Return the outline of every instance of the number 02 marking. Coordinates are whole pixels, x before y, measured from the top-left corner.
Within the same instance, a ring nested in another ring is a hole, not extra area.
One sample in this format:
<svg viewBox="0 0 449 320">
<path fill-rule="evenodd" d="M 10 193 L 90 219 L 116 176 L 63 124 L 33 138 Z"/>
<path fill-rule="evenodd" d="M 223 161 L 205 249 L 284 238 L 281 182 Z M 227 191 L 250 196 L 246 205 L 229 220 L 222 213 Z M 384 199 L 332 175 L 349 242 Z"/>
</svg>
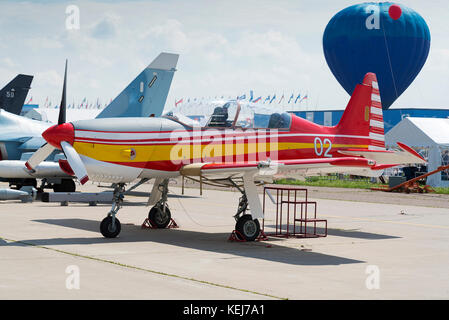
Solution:
<svg viewBox="0 0 449 320">
<path fill-rule="evenodd" d="M 327 138 L 326 138 L 323 140 L 320 139 L 322 138 L 316 137 L 314 140 L 314 147 L 315 153 L 317 156 L 332 157 L 332 155 L 328 153 L 331 151 L 332 147 L 332 142 Z M 328 145 L 326 150 L 324 146 L 327 144 Z M 324 156 L 323 154 L 324 151 Z"/>
</svg>

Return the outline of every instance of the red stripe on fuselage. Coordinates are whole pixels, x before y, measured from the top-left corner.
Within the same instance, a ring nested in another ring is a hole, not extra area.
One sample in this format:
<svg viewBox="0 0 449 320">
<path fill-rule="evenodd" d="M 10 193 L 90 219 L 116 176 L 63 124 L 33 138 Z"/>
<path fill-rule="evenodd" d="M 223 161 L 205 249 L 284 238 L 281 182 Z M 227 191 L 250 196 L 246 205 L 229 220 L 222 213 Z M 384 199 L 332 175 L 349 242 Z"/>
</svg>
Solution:
<svg viewBox="0 0 449 320">
<path fill-rule="evenodd" d="M 359 143 L 361 144 L 366 143 L 366 139 L 370 137 L 354 136 L 349 135 L 342 137 L 342 136 L 326 134 L 306 134 L 284 133 L 278 133 L 268 134 L 251 132 L 246 134 L 233 134 L 235 133 L 212 135 L 208 134 L 204 134 L 201 136 L 189 136 L 177 139 L 167 138 L 137 139 L 110 139 L 96 138 L 76 137 L 74 141 L 79 142 L 105 144 L 122 144 L 126 145 L 134 143 L 149 142 L 138 145 L 157 145 L 161 142 L 177 144 L 183 144 L 195 142 L 199 140 L 203 143 L 216 143 L 247 142 L 258 141 L 275 142 L 276 140 L 279 142 L 306 143 L 314 143 L 314 140 L 318 137 L 323 140 L 327 138 L 336 143 L 349 144 Z"/>
<path fill-rule="evenodd" d="M 106 133 L 114 133 L 112 134 L 119 133 L 168 133 L 173 132 L 173 130 L 165 131 L 111 131 L 93 130 L 83 129 L 75 128 L 75 131 L 91 132 Z"/>
</svg>

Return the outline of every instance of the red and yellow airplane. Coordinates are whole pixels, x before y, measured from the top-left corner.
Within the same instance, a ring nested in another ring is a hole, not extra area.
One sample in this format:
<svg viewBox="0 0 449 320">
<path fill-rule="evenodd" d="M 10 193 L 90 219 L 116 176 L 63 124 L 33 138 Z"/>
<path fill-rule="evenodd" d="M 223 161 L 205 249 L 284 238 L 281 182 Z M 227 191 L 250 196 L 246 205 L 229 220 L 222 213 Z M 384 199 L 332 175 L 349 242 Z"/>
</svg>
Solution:
<svg viewBox="0 0 449 320">
<path fill-rule="evenodd" d="M 379 175 L 383 169 L 403 164 L 425 163 L 424 159 L 411 148 L 399 143 L 399 150 L 391 151 L 385 150 L 382 109 L 376 74 L 367 73 L 362 84 L 357 85 L 338 125 L 330 127 L 318 125 L 292 114 L 272 114 L 266 128 L 243 128 L 238 126 L 239 106 L 233 120 L 227 121 L 227 104 L 222 108 L 217 108 L 206 126 L 201 128 L 192 127 L 175 117 L 147 118 L 116 118 L 87 120 L 65 123 L 65 104 L 66 86 L 64 81 L 59 123 L 44 132 L 43 137 L 47 142 L 26 163 L 27 170 L 32 170 L 56 148 L 64 150 L 67 160 L 60 161 L 61 168 L 66 172 L 77 177 L 83 185 L 89 180 L 115 183 L 114 200 L 111 210 L 100 226 L 101 233 L 106 237 L 116 237 L 120 232 L 120 222 L 115 216 L 121 206 L 126 184 L 136 179 L 156 178 L 148 203 L 153 206 L 148 215 L 153 225 L 163 229 L 170 222 L 171 214 L 167 205 L 168 179 L 176 176 L 200 177 L 204 181 L 225 186 L 236 186 L 242 193 L 237 213 L 234 217 L 239 235 L 250 241 L 256 239 L 260 232 L 259 219 L 264 217 L 255 182 L 286 174 L 290 176 L 333 172 L 350 173 L 372 176 Z M 251 214 L 246 213 L 248 208 Z"/>
</svg>

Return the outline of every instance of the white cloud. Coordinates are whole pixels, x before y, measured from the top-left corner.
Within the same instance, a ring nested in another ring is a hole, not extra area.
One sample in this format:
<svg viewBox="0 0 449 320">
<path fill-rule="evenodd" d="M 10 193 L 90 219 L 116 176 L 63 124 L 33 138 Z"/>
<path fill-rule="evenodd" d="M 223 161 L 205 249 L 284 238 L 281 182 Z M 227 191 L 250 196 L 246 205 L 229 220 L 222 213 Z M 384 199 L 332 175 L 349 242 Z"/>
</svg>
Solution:
<svg viewBox="0 0 449 320">
<path fill-rule="evenodd" d="M 61 73 L 55 70 L 49 70 L 51 71 L 40 72 L 36 73 L 35 76 L 34 80 L 41 86 L 48 86 L 53 88 L 59 86 L 63 87 L 62 86 L 63 81 L 63 77 Z"/>
<path fill-rule="evenodd" d="M 63 48 L 63 44 L 58 40 L 44 37 L 34 37 L 36 38 L 32 38 L 26 39 L 26 43 L 28 47 L 32 48 L 32 50 L 37 51 L 41 49 L 61 49 Z"/>
<path fill-rule="evenodd" d="M 117 34 L 118 25 L 120 20 L 120 17 L 114 14 L 106 14 L 104 18 L 93 26 L 91 31 L 91 35 L 95 38 L 102 39 L 110 39 L 114 38 Z"/>
<path fill-rule="evenodd" d="M 189 47 L 189 40 L 188 36 L 184 33 L 182 29 L 182 24 L 178 20 L 172 19 L 167 19 L 164 24 L 155 26 L 150 28 L 148 32 L 143 36 L 143 41 L 150 41 L 155 39 L 162 42 L 167 44 L 168 48 L 173 51 L 182 52 L 188 51 Z"/>
<path fill-rule="evenodd" d="M 429 57 L 427 62 L 428 70 L 437 71 L 449 71 L 449 48 L 438 48 L 432 50 L 432 54 Z"/>
<path fill-rule="evenodd" d="M 7 57 L 5 58 L 1 58 L 0 60 L 0 64 L 6 67 L 11 69 L 12 68 L 16 67 L 17 65 L 11 58 Z"/>
</svg>

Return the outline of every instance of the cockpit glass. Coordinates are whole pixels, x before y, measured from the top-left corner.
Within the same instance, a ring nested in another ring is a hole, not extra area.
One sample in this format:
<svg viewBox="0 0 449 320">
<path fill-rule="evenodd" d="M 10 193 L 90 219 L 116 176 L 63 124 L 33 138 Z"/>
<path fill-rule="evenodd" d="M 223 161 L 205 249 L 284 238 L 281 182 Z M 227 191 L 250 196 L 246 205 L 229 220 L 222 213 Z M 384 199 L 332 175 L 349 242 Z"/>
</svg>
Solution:
<svg viewBox="0 0 449 320">
<path fill-rule="evenodd" d="M 259 104 L 249 103 L 244 101 L 230 100 L 228 101 L 215 101 L 203 103 L 190 104 L 177 109 L 176 115 L 181 121 L 180 113 L 185 116 L 182 120 L 183 123 L 195 124 L 204 127 L 227 128 L 235 127 L 246 128 L 262 128 L 285 129 L 290 128 L 291 120 L 291 114 L 284 112 L 273 112 L 273 109 Z M 185 117 L 191 118 L 192 122 L 188 121 Z"/>
<path fill-rule="evenodd" d="M 291 121 L 291 115 L 287 113 L 283 112 L 285 113 L 275 113 L 271 114 L 268 120 L 268 123 L 267 128 L 269 128 L 288 129 L 290 127 Z"/>
<path fill-rule="evenodd" d="M 243 103 L 238 103 L 235 101 L 227 102 L 221 106 L 215 107 L 211 116 L 210 116 L 206 126 L 211 127 L 231 127 L 235 121 L 235 127 L 248 128 L 262 128 L 285 129 L 289 129 L 291 122 L 291 115 L 285 112 L 277 113 L 269 113 L 269 110 L 255 106 L 251 106 Z"/>
</svg>

